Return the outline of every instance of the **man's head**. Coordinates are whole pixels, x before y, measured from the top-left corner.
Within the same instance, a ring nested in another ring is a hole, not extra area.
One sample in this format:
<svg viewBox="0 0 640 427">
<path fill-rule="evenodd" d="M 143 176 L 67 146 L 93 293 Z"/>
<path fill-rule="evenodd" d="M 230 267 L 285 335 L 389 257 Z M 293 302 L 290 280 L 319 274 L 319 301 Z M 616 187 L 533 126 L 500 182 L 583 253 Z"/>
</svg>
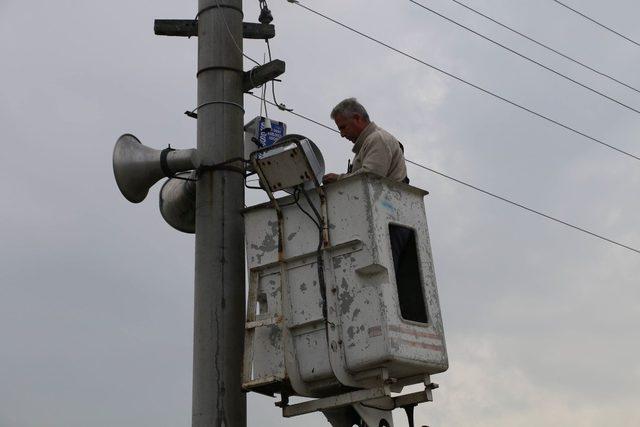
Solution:
<svg viewBox="0 0 640 427">
<path fill-rule="evenodd" d="M 370 122 L 369 116 L 365 108 L 354 98 L 347 98 L 335 106 L 332 111 L 330 116 L 335 122 L 340 132 L 342 137 L 346 138 L 352 142 L 355 143 L 358 137 Z"/>
</svg>

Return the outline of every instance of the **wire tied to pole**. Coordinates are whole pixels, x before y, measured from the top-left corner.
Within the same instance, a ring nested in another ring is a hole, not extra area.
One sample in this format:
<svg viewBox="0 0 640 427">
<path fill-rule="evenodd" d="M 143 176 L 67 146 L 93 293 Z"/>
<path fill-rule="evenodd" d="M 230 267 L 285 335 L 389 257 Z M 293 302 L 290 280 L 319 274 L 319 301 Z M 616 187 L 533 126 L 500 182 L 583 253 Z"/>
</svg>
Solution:
<svg viewBox="0 0 640 427">
<path fill-rule="evenodd" d="M 199 109 L 208 105 L 217 104 L 222 104 L 231 105 L 236 107 L 242 110 L 243 114 L 245 112 L 244 107 L 236 102 L 220 100 L 215 100 L 217 101 L 209 101 L 201 104 L 192 110 L 188 110 L 183 113 L 186 115 L 192 118 L 197 119 L 198 117 L 197 113 L 195 112 L 199 110 Z"/>
</svg>

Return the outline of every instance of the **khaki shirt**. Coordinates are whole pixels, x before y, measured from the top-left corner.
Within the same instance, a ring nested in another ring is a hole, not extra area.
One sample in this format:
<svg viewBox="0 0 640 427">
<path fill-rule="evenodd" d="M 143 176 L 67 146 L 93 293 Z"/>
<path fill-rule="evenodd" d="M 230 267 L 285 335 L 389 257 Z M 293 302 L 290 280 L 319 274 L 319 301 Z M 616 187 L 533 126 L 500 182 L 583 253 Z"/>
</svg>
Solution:
<svg viewBox="0 0 640 427">
<path fill-rule="evenodd" d="M 404 157 L 398 140 L 385 130 L 377 126 L 374 122 L 370 122 L 357 139 L 352 150 L 355 154 L 352 164 L 352 169 L 350 173 L 340 175 L 339 180 L 360 171 L 360 172 L 367 171 L 400 182 L 404 180 L 407 175 Z"/>
</svg>

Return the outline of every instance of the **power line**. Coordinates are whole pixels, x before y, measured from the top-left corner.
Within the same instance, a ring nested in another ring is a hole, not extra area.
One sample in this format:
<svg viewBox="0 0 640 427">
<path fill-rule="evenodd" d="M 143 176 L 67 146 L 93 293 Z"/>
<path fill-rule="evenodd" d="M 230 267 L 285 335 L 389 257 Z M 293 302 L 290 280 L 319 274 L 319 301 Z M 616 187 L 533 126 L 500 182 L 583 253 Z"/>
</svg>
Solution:
<svg viewBox="0 0 640 427">
<path fill-rule="evenodd" d="M 416 57 L 364 33 L 349 26 L 330 17 L 301 4 L 295 0 L 287 0 L 306 10 L 374 42 L 384 47 L 448 76 L 458 81 L 520 109 L 581 136 L 593 142 L 597 143 L 634 159 L 640 161 L 640 157 L 612 145 L 552 118 L 515 102 L 498 94 L 466 80 Z"/>
<path fill-rule="evenodd" d="M 329 130 L 338 133 L 340 133 L 331 127 L 314 120 L 310 118 L 297 113 L 292 110 L 294 109 L 285 109 L 282 111 L 287 111 L 288 113 L 325 128 Z M 267 100 L 265 98 L 265 102 L 273 106 L 278 107 L 278 104 Z M 247 93 L 253 97 L 262 101 L 262 98 L 252 93 Z"/>
<path fill-rule="evenodd" d="M 546 49 L 558 55 L 583 67 L 595 73 L 611 80 L 636 92 L 640 93 L 640 90 L 610 75 L 600 71 L 549 46 L 493 18 L 457 0 L 450 0 L 453 2 L 502 27 Z"/>
<path fill-rule="evenodd" d="M 474 34 L 506 50 L 511 53 L 544 69 L 577 85 L 632 111 L 640 114 L 640 110 L 632 107 L 618 100 L 572 78 L 521 53 L 474 30 L 428 7 L 414 0 L 409 0 L 409 1 L 425 10 L 430 12 L 453 24 Z"/>
<path fill-rule="evenodd" d="M 588 230 L 539 211 L 528 207 L 527 206 L 471 184 L 449 175 L 405 158 L 406 162 L 462 185 L 504 202 L 520 208 L 534 214 L 581 232 L 618 246 L 636 253 L 640 254 L 640 250 L 624 244 Z M 340 133 L 335 129 L 303 115 L 289 110 L 288 112 L 298 117 L 327 129 L 335 133 Z M 257 95 L 249 94 L 255 98 L 261 100 Z M 278 106 L 270 101 L 266 101 L 274 106 Z"/>
<path fill-rule="evenodd" d="M 603 24 L 594 19 L 575 9 L 557 0 L 551 0 L 562 6 L 579 15 L 597 25 L 609 31 L 630 42 L 640 47 L 640 43 L 639 43 L 632 39 L 622 34 Z"/>
<path fill-rule="evenodd" d="M 574 229 L 610 243 L 640 254 L 640 250 L 634 248 L 608 238 L 580 227 L 559 219 L 516 202 L 463 181 L 407 159 L 405 159 L 407 163 L 413 164 L 418 167 L 429 171 L 484 194 L 497 199 L 535 214 L 547 219 Z"/>
</svg>

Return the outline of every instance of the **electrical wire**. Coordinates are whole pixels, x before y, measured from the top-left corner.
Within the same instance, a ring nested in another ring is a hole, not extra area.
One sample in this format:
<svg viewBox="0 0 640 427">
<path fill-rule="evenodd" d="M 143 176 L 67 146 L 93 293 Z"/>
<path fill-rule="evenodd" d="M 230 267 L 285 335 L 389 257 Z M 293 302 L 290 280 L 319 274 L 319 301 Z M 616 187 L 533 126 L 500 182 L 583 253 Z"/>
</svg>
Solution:
<svg viewBox="0 0 640 427">
<path fill-rule="evenodd" d="M 309 217 L 319 230 L 322 231 L 322 227 L 321 226 L 312 215 L 307 212 L 299 203 L 299 198 L 295 198 L 295 203 L 302 212 L 308 217 Z M 302 190 L 297 189 L 295 191 L 299 192 Z M 306 192 L 305 195 L 306 197 Z"/>
<path fill-rule="evenodd" d="M 228 25 L 224 12 L 217 14 L 217 16 L 221 16 L 222 20 L 231 39 L 233 43 L 236 48 L 242 55 L 242 56 L 259 66 L 261 64 L 244 53 L 244 52 L 239 46 Z M 195 19 L 199 19 L 199 15 L 203 12 L 210 9 L 215 8 L 222 8 L 218 0 L 214 0 L 216 1 L 216 6 L 206 8 L 198 12 Z"/>
<path fill-rule="evenodd" d="M 260 87 L 261 95 L 260 114 L 259 114 L 262 118 L 263 108 L 264 107 L 266 113 L 266 103 L 264 102 L 265 98 L 265 88 L 263 84 L 261 88 Z"/>
<path fill-rule="evenodd" d="M 270 48 L 269 39 L 265 39 L 265 41 L 267 48 L 268 55 L 270 62 L 272 59 L 271 50 Z"/>
<path fill-rule="evenodd" d="M 266 0 L 258 0 L 260 11 L 259 21 L 264 25 L 268 25 L 273 21 L 273 17 L 269 8 Z M 278 103 L 275 90 L 275 81 L 281 81 L 277 79 L 271 79 L 271 91 L 274 102 L 276 107 L 281 110 L 290 112 L 293 110 L 288 108 L 284 103 Z M 269 38 L 265 38 L 269 61 L 270 63 L 272 60 L 271 49 L 270 47 Z M 259 86 L 263 88 L 262 91 L 262 98 L 264 99 L 266 95 L 266 88 L 261 85 Z M 265 115 L 267 114 L 266 108 L 266 103 L 264 103 Z"/>
<path fill-rule="evenodd" d="M 211 101 L 205 102 L 199 105 L 192 110 L 190 111 L 186 111 L 184 114 L 191 116 L 195 114 L 198 110 L 204 107 L 209 105 L 220 104 L 230 105 L 234 106 L 238 108 L 244 113 L 245 111 L 243 106 L 235 102 L 229 101 L 219 100 L 215 100 L 217 101 Z"/>
<path fill-rule="evenodd" d="M 408 159 L 405 159 L 407 163 L 413 164 L 413 165 L 431 172 L 470 188 L 480 192 L 484 194 L 543 217 L 547 219 L 561 224 L 610 243 L 640 254 L 640 250 L 626 245 L 580 227 L 554 217 L 511 200 L 458 179 Z"/>
<path fill-rule="evenodd" d="M 442 14 L 415 0 L 410 0 L 408 1 L 463 29 L 468 31 L 477 36 L 504 49 L 509 52 L 546 70 L 591 92 L 600 96 L 634 112 L 640 114 L 640 110 L 639 110 L 624 103 L 577 80 L 550 67 L 505 45 L 482 34 Z"/>
<path fill-rule="evenodd" d="M 317 125 L 325 128 L 331 131 L 337 132 L 336 130 L 324 124 L 297 113 L 292 110 L 294 109 L 288 109 L 284 111 L 286 111 L 293 115 L 305 120 L 313 123 Z M 261 101 L 262 103 L 262 98 L 254 94 L 249 92 L 248 94 L 253 97 Z M 269 101 L 265 101 L 269 104 L 275 107 L 277 107 L 276 103 Z"/>
<path fill-rule="evenodd" d="M 568 222 L 529 207 L 521 203 L 519 203 L 497 194 L 473 185 L 457 178 L 421 164 L 405 158 L 406 162 L 464 186 L 472 189 L 491 197 L 520 208 L 529 212 L 586 234 L 612 244 L 636 253 L 640 254 L 640 250 L 636 248 L 629 246 L 586 229 L 572 224 Z M 335 133 L 340 133 L 335 129 L 329 127 L 301 114 L 290 112 L 294 115 L 314 124 L 318 125 Z M 307 216 L 312 217 L 308 213 Z"/>
<path fill-rule="evenodd" d="M 450 0 L 453 2 L 480 16 L 536 44 L 554 53 L 599 75 L 611 80 L 636 92 L 640 93 L 640 90 L 610 75 L 596 69 L 568 55 L 521 32 L 487 15 L 457 0 Z"/>
<path fill-rule="evenodd" d="M 260 112 L 260 116 L 262 116 L 262 106 L 264 106 L 265 117 L 267 118 L 269 117 L 267 108 L 266 97 L 266 89 L 267 91 L 266 83 L 265 83 L 261 85 L 261 92 L 262 102 Z M 263 54 L 263 65 L 266 61 Z"/>
<path fill-rule="evenodd" d="M 296 188 L 296 190 L 294 190 L 294 195 L 293 193 L 294 200 L 291 202 L 284 204 L 279 204 L 280 207 L 286 207 L 291 206 L 295 204 L 297 205 L 299 200 L 299 192 Z"/>
<path fill-rule="evenodd" d="M 640 47 L 640 43 L 639 43 L 632 39 L 605 25 L 592 18 L 581 12 L 569 6 L 568 5 L 557 0 L 551 0 L 558 4 L 579 15 L 597 25 L 609 31 L 630 42 Z"/>
<path fill-rule="evenodd" d="M 382 46 L 443 74 L 480 91 L 544 120 L 556 125 L 596 143 L 636 160 L 640 161 L 640 157 L 603 141 L 586 133 L 520 104 L 496 93 L 468 81 L 452 73 L 433 65 L 410 54 L 351 27 L 328 16 L 314 10 L 294 0 L 287 0 L 290 2 L 310 12 L 374 42 Z"/>
<path fill-rule="evenodd" d="M 323 221 L 321 216 L 318 210 L 313 203 L 310 198 L 304 187 L 301 186 L 299 190 L 304 196 L 307 202 L 311 208 L 318 221 L 316 224 L 318 227 L 321 233 L 323 229 L 322 225 Z M 302 209 L 300 205 L 299 207 Z M 320 240 L 322 241 L 322 237 Z"/>
<path fill-rule="evenodd" d="M 278 108 L 283 111 L 287 111 L 290 112 L 294 110 L 287 107 L 284 103 L 280 103 L 277 101 L 275 89 L 275 79 L 271 79 L 271 87 L 273 100 L 277 107 Z M 267 48 L 269 61 L 272 61 L 272 58 L 270 44 L 268 39 L 265 39 L 266 44 Z"/>
<path fill-rule="evenodd" d="M 323 317 L 328 323 L 327 306 L 327 295 L 325 278 L 324 273 L 324 260 L 322 251 L 323 239 L 324 219 L 312 202 L 303 185 L 301 185 L 299 190 L 304 196 L 307 202 L 312 209 L 318 221 L 316 224 L 318 228 L 319 235 L 318 236 L 318 244 L 316 252 L 316 256 L 317 264 L 319 289 L 322 297 L 322 311 Z M 330 342 L 329 332 L 329 328 L 325 328 L 327 342 Z M 300 204 L 297 206 L 306 213 L 302 208 Z"/>
<path fill-rule="evenodd" d="M 177 174 L 173 174 L 175 175 L 169 176 L 167 178 L 172 179 L 183 180 L 181 181 L 197 182 L 198 180 L 199 179 L 188 178 L 182 177 Z"/>
<path fill-rule="evenodd" d="M 248 177 L 258 174 L 255 172 L 247 172 L 249 173 L 245 173 L 244 180 L 244 184 L 246 188 L 251 189 L 263 190 L 265 189 L 261 186 L 253 186 L 249 185 L 249 182 L 258 182 L 260 185 L 260 181 L 258 177 L 258 179 L 250 180 L 246 178 L 250 178 Z"/>
</svg>

